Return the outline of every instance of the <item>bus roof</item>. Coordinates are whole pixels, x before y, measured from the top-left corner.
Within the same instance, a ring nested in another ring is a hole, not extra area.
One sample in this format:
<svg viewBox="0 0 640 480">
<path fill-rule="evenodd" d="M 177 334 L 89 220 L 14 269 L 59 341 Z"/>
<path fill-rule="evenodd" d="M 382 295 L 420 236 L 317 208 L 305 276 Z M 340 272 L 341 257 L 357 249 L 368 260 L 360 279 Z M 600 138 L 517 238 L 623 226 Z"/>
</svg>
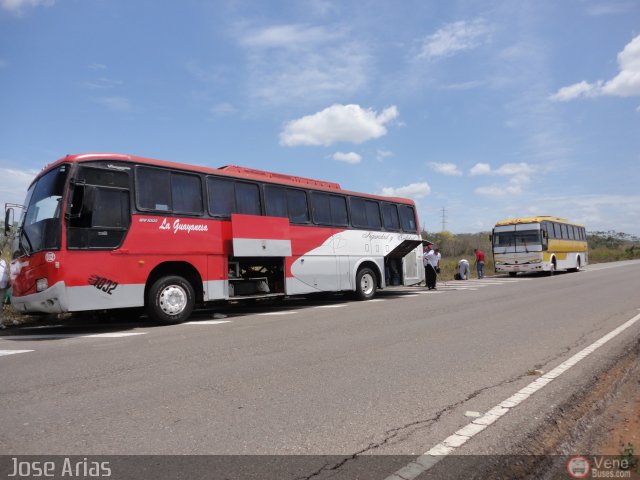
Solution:
<svg viewBox="0 0 640 480">
<path fill-rule="evenodd" d="M 552 216 L 541 215 L 541 216 L 522 217 L 509 219 L 497 222 L 495 225 L 496 227 L 501 226 L 521 224 L 532 223 L 539 223 L 543 221 L 549 221 L 554 222 L 574 225 L 582 227 L 583 225 L 575 223 L 563 218 Z"/>
<path fill-rule="evenodd" d="M 251 180 L 262 181 L 284 185 L 328 191 L 339 193 L 373 198 L 381 200 L 392 201 L 414 205 L 413 200 L 400 197 L 392 197 L 342 190 L 338 183 L 265 171 L 240 166 L 228 165 L 217 168 L 164 161 L 155 159 L 132 155 L 115 153 L 83 153 L 81 154 L 70 154 L 48 165 L 38 174 L 37 178 L 53 167 L 66 162 L 85 162 L 101 160 L 109 160 L 121 162 L 128 162 L 190 171 L 207 174 L 211 174 Z"/>
</svg>

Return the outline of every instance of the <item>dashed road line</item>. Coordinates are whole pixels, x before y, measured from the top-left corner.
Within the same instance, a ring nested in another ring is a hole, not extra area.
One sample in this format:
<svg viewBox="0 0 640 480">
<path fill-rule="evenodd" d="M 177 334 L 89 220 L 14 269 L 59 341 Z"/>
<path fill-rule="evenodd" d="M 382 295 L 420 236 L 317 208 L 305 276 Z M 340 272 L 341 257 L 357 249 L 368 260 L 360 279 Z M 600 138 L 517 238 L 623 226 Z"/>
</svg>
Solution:
<svg viewBox="0 0 640 480">
<path fill-rule="evenodd" d="M 147 332 L 111 332 L 109 333 L 103 333 L 97 334 L 83 335 L 80 337 L 89 338 L 118 338 L 134 336 L 141 335 L 145 335 Z"/>
<path fill-rule="evenodd" d="M 553 369 L 489 410 L 483 415 L 457 431 L 398 471 L 389 476 L 384 480 L 412 480 L 431 468 L 444 458 L 453 453 L 476 435 L 488 427 L 539 390 L 543 388 L 606 343 L 640 320 L 640 313 L 571 357 Z"/>
<path fill-rule="evenodd" d="M 0 337 L 0 340 L 27 341 L 32 340 L 60 339 L 71 338 L 117 338 L 141 335 L 144 335 L 148 332 L 107 332 L 109 333 L 91 334 L 47 334 L 25 335 L 20 335 L 4 336 Z"/>
<path fill-rule="evenodd" d="M 201 321 L 193 321 L 185 322 L 184 325 L 215 325 L 228 323 L 232 323 L 232 321 L 228 320 L 203 320 Z"/>
<path fill-rule="evenodd" d="M 16 354 L 32 352 L 35 350 L 0 350 L 0 356 L 6 356 Z"/>
<path fill-rule="evenodd" d="M 314 308 L 318 309 L 319 308 L 338 308 L 345 307 L 349 304 L 329 304 L 327 305 L 321 305 L 313 307 Z"/>
<path fill-rule="evenodd" d="M 259 313 L 256 315 L 263 316 L 270 316 L 287 315 L 300 313 L 297 311 L 278 311 L 276 312 L 271 312 Z"/>
</svg>

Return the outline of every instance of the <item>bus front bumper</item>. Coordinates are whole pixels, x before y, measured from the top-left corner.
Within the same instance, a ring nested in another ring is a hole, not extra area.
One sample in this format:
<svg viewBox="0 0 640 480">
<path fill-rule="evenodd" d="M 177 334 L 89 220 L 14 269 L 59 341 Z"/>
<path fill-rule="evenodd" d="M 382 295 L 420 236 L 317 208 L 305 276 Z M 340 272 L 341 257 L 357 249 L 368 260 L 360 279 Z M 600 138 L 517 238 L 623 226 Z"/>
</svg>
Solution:
<svg viewBox="0 0 640 480">
<path fill-rule="evenodd" d="M 528 273 L 545 271 L 549 271 L 549 263 L 540 262 L 538 263 L 516 264 L 496 264 L 495 268 L 497 272 L 519 272 Z"/>
<path fill-rule="evenodd" d="M 62 313 L 68 311 L 68 303 L 66 287 L 64 282 L 60 281 L 55 284 L 44 291 L 29 295 L 18 297 L 12 296 L 11 301 L 12 306 L 17 312 L 25 314 L 32 313 Z"/>
</svg>

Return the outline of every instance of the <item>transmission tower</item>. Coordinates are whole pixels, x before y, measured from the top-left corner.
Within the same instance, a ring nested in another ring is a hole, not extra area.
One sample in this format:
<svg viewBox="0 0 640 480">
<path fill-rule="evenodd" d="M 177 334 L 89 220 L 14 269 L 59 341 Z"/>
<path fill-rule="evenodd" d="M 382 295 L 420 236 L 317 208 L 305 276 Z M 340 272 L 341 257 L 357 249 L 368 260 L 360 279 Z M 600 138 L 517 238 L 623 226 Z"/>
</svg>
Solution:
<svg viewBox="0 0 640 480">
<path fill-rule="evenodd" d="M 444 207 L 443 206 L 441 210 L 442 228 L 442 232 L 446 231 L 447 218 L 446 215 L 446 208 Z"/>
</svg>

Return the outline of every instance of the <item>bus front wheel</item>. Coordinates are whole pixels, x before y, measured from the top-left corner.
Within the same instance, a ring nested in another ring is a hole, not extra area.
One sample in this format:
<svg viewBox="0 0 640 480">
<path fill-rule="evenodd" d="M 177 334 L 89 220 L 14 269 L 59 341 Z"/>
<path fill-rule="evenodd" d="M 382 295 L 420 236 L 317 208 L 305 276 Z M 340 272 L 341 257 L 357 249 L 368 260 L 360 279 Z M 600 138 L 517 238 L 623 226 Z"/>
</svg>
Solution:
<svg viewBox="0 0 640 480">
<path fill-rule="evenodd" d="M 161 323 L 168 324 L 182 323 L 190 317 L 195 305 L 195 295 L 194 290 L 190 282 L 180 276 L 164 276 L 154 282 L 149 291 L 147 302 L 147 312 L 151 318 Z"/>
<path fill-rule="evenodd" d="M 374 297 L 376 292 L 376 284 L 377 282 L 375 273 L 369 268 L 366 267 L 359 270 L 356 276 L 356 297 L 360 300 L 366 300 L 370 299 Z"/>
<path fill-rule="evenodd" d="M 550 264 L 550 270 L 547 272 L 548 276 L 552 276 L 555 274 L 556 268 L 556 263 L 554 258 Z"/>
</svg>

